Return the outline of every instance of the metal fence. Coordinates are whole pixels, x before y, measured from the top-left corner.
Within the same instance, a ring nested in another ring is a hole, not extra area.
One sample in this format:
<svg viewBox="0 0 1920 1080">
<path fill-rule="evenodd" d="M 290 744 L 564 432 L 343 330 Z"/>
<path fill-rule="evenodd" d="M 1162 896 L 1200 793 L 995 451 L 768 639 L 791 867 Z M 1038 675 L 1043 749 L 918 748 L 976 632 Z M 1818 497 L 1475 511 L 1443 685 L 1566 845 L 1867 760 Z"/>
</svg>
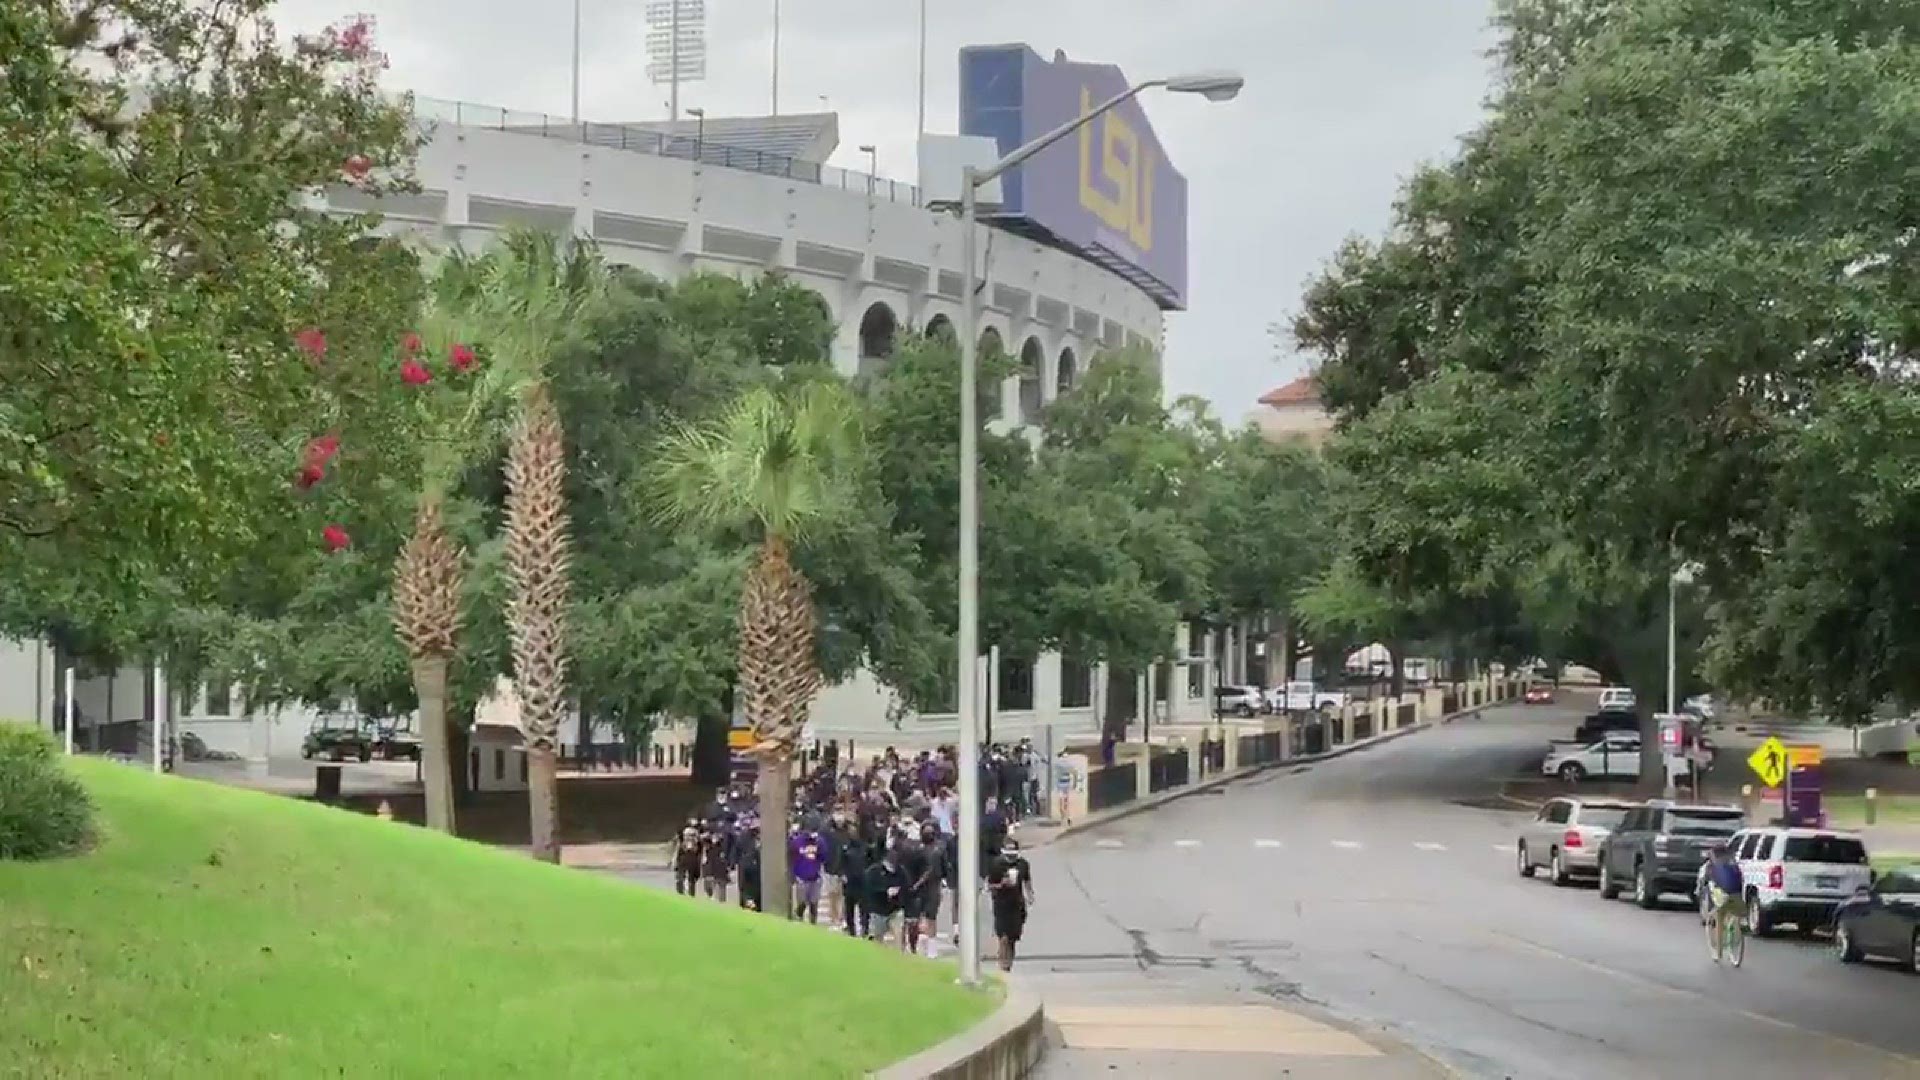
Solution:
<svg viewBox="0 0 1920 1080">
<path fill-rule="evenodd" d="M 1149 759 L 1149 792 L 1159 792 L 1169 788 L 1183 786 L 1190 782 L 1190 756 L 1183 750 L 1167 752 L 1154 752 Z"/>
<path fill-rule="evenodd" d="M 1397 705 L 1396 727 L 1402 728 L 1410 726 L 1415 723 L 1417 710 L 1416 703 L 1409 701 L 1403 701 Z"/>
<path fill-rule="evenodd" d="M 1134 799 L 1137 794 L 1137 774 L 1135 762 L 1127 762 L 1090 770 L 1088 778 L 1088 805 L 1090 811 L 1098 811 L 1123 804 Z"/>
<path fill-rule="evenodd" d="M 872 198 L 915 206 L 921 205 L 921 194 L 917 186 L 870 174 L 801 160 L 788 155 L 731 145 L 699 136 L 665 132 L 622 124 L 579 122 L 546 114 L 415 95 L 412 102 L 415 115 L 423 120 L 460 126 L 513 132 L 651 155 L 697 161 L 704 164 L 798 180 L 815 185 L 864 194 Z"/>
<path fill-rule="evenodd" d="M 1443 715 L 1451 715 L 1459 711 L 1459 696 L 1452 690 L 1448 690 L 1443 695 L 1443 702 L 1442 709 Z"/>
<path fill-rule="evenodd" d="M 1277 731 L 1254 735 L 1238 736 L 1237 763 L 1240 768 L 1280 761 L 1282 757 L 1283 733 Z"/>
</svg>

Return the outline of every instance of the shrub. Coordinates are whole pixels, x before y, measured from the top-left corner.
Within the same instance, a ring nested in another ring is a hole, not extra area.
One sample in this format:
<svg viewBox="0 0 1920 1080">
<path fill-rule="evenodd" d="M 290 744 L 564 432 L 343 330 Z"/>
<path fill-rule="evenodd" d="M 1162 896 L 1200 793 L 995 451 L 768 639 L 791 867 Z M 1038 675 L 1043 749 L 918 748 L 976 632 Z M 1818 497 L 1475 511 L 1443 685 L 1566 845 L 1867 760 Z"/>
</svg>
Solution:
<svg viewBox="0 0 1920 1080">
<path fill-rule="evenodd" d="M 28 727 L 0 722 L 0 859 L 43 859 L 66 854 L 86 847 L 94 837 L 93 806 L 83 786 L 64 770 L 54 742 L 46 732 Z"/>
</svg>

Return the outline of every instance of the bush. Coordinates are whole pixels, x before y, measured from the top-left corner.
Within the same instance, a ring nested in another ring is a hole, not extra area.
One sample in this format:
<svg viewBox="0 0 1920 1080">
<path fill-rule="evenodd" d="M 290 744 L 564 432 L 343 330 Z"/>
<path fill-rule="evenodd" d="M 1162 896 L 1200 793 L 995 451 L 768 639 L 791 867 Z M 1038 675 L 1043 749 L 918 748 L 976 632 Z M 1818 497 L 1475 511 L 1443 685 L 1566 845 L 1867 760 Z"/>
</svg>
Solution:
<svg viewBox="0 0 1920 1080">
<path fill-rule="evenodd" d="M 47 733 L 31 727 L 0 723 L 0 859 L 42 859 L 67 854 L 88 846 L 94 837 L 93 805 L 83 786 L 64 771 L 55 743 Z"/>
</svg>

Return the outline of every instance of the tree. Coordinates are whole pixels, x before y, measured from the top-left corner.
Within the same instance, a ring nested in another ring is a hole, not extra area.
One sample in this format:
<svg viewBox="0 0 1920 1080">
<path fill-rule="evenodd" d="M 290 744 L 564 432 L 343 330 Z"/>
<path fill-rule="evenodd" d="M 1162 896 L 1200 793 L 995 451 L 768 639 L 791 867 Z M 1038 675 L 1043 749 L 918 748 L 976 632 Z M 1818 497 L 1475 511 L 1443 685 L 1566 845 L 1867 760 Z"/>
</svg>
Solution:
<svg viewBox="0 0 1920 1080">
<path fill-rule="evenodd" d="M 717 418 L 701 426 L 681 426 L 660 449 L 656 477 L 659 515 L 663 522 L 691 524 L 710 529 L 748 529 L 757 534 L 758 550 L 744 584 L 739 611 L 738 702 L 756 740 L 753 750 L 761 762 L 762 898 L 782 918 L 790 917 L 785 824 L 790 806 L 791 758 L 813 698 L 822 682 L 815 646 L 816 622 L 812 587 L 792 562 L 794 542 L 839 521 L 860 488 L 859 478 L 865 464 L 858 405 L 842 386 L 829 381 L 797 380 L 795 385 L 754 387 Z"/>
<path fill-rule="evenodd" d="M 88 4 L 14 3 L 0 13 L 7 92 L 0 96 L 0 213 L 8 223 L 0 255 L 0 447 L 0 631 L 54 636 L 111 654 L 144 655 L 176 608 L 220 598 L 243 567 L 278 563 L 291 545 L 320 546 L 286 485 L 309 438 L 306 421 L 339 405 L 354 367 L 384 354 L 417 297 L 417 270 L 391 247 L 364 243 L 369 220 L 312 209 L 305 192 L 343 182 L 375 192 L 405 186 L 416 139 L 404 105 L 381 95 L 368 26 L 355 22 L 283 45 L 263 17 L 265 0 L 217 5 L 107 0 Z"/>
<path fill-rule="evenodd" d="M 1448 371 L 1488 375 L 1527 423 L 1500 440 L 1536 485 L 1541 529 L 1516 548 L 1555 560 L 1549 573 L 1515 566 L 1522 611 L 1555 614 L 1558 635 L 1599 653 L 1650 701 L 1659 699 L 1667 575 L 1683 561 L 1703 564 L 1703 589 L 1723 619 L 1786 609 L 1760 591 L 1808 581 L 1812 563 L 1770 576 L 1790 548 L 1793 446 L 1829 396 L 1907 376 L 1915 344 L 1913 194 L 1883 178 L 1914 167 L 1920 104 L 1898 90 L 1920 69 L 1920 4 L 1843 1 L 1747 7 L 1679 0 L 1628 5 L 1528 0 L 1506 8 L 1505 81 L 1491 117 L 1455 162 L 1414 178 L 1384 242 L 1351 250 L 1312 290 L 1297 335 L 1325 358 L 1322 383 L 1338 389 L 1347 424 Z M 1889 637 L 1872 647 L 1792 655 L 1830 665 L 1828 688 L 1855 702 L 1889 655 Z M 1732 661 L 1729 667 L 1791 695 L 1805 692 L 1806 679 Z M 1447 502 L 1455 515 L 1486 518 L 1486 509 L 1467 499 Z M 1420 462 L 1395 455 L 1394 468 L 1418 469 Z M 1549 599 L 1523 591 L 1550 584 Z"/>
<path fill-rule="evenodd" d="M 551 863 L 559 860 L 557 761 L 559 725 L 569 706 L 566 637 L 571 556 L 565 482 L 567 455 L 565 435 L 549 381 L 555 358 L 578 345 L 604 305 L 609 287 L 608 270 L 591 248 L 577 243 L 566 247 L 551 234 L 514 231 L 476 260 L 455 257 L 442 282 L 442 295 L 466 338 L 474 342 L 489 362 L 486 379 L 515 402 L 505 467 L 505 534 L 510 593 L 507 607 L 515 684 L 520 700 L 528 761 L 532 855 Z"/>
</svg>

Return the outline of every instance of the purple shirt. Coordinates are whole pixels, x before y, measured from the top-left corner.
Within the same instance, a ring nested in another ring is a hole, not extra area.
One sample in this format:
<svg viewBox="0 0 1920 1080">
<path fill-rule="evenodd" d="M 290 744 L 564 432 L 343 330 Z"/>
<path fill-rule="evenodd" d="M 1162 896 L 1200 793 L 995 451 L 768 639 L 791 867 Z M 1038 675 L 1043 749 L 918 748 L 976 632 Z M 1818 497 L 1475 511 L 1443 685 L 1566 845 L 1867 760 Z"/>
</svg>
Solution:
<svg viewBox="0 0 1920 1080">
<path fill-rule="evenodd" d="M 790 841 L 793 877 L 798 881 L 811 882 L 818 880 L 821 874 L 825 845 L 818 833 L 803 831 L 794 835 Z"/>
</svg>

